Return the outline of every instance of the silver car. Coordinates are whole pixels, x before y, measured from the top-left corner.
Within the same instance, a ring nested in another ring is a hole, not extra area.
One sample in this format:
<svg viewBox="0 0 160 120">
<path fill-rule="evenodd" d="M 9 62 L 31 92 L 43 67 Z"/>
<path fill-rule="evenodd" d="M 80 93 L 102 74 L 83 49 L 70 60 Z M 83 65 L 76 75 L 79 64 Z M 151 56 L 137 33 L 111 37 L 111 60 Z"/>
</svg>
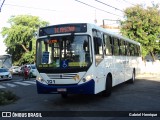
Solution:
<svg viewBox="0 0 160 120">
<path fill-rule="evenodd" d="M 4 68 L 0 68 L 0 80 L 11 80 L 12 79 L 12 75 L 8 70 Z"/>
</svg>

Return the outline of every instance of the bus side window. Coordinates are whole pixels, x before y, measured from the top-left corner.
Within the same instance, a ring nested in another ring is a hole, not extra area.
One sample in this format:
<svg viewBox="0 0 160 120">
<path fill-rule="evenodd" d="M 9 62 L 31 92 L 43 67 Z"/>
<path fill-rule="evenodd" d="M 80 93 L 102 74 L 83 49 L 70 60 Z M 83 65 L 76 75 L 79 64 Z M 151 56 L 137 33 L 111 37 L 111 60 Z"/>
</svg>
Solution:
<svg viewBox="0 0 160 120">
<path fill-rule="evenodd" d="M 110 42 L 111 46 L 111 50 L 113 56 L 114 53 L 114 38 L 110 36 L 109 37 Z"/>
<path fill-rule="evenodd" d="M 105 34 L 104 36 L 104 40 L 106 42 L 104 42 L 106 47 L 105 51 L 106 55 L 112 55 L 112 50 L 110 40 L 111 37 Z"/>
<path fill-rule="evenodd" d="M 122 44 L 120 39 L 118 39 L 119 52 L 119 55 L 123 55 L 122 52 Z"/>
<path fill-rule="evenodd" d="M 100 38 L 94 37 L 94 50 L 96 55 L 99 54 L 99 55 L 103 55 L 102 46 L 102 39 Z"/>
<path fill-rule="evenodd" d="M 125 55 L 123 56 L 127 55 L 125 53 L 125 41 L 121 40 L 121 47 L 120 45 L 121 51 L 121 55 Z"/>
<path fill-rule="evenodd" d="M 119 55 L 119 51 L 118 40 L 117 38 L 114 38 L 114 55 L 117 55 L 115 56 Z"/>
<path fill-rule="evenodd" d="M 134 44 L 130 44 L 130 52 L 131 56 L 134 56 L 135 53 Z"/>
<path fill-rule="evenodd" d="M 140 50 L 140 46 L 136 45 L 135 46 L 135 56 L 140 56 L 141 54 Z"/>
<path fill-rule="evenodd" d="M 130 56 L 129 45 L 129 43 L 125 41 L 125 47 L 126 45 L 125 50 L 125 54 L 126 56 Z"/>
<path fill-rule="evenodd" d="M 127 50 L 127 55 L 130 56 L 131 56 L 131 43 L 128 43 Z"/>
<path fill-rule="evenodd" d="M 96 61 L 96 65 L 98 65 L 101 61 L 103 58 L 103 46 L 102 35 L 99 31 L 95 30 L 93 30 L 93 35 L 94 45 L 94 49 Z"/>
</svg>

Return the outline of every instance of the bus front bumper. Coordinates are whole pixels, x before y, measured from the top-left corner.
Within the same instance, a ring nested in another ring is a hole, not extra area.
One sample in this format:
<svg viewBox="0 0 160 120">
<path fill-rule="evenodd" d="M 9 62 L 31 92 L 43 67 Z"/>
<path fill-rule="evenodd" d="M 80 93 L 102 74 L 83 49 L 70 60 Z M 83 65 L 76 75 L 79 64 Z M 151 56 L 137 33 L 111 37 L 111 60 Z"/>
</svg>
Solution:
<svg viewBox="0 0 160 120">
<path fill-rule="evenodd" d="M 94 94 L 94 89 L 95 83 L 93 79 L 85 83 L 78 85 L 79 84 L 75 85 L 71 85 L 61 86 L 57 85 L 59 86 L 53 85 L 47 85 L 43 84 L 36 80 L 37 86 L 37 90 L 38 94 L 59 94 L 63 93 L 72 94 Z"/>
</svg>

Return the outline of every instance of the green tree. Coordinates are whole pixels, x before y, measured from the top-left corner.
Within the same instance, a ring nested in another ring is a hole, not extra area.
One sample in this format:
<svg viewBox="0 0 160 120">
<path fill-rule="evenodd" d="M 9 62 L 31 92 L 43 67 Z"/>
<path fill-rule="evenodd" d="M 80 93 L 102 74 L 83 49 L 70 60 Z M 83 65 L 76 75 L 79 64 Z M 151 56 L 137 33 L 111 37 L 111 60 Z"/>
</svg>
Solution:
<svg viewBox="0 0 160 120">
<path fill-rule="evenodd" d="M 12 16 L 8 21 L 8 22 L 10 25 L 10 27 L 3 27 L 1 33 L 4 38 L 4 42 L 6 45 L 7 49 L 7 53 L 12 55 L 14 63 L 15 64 L 33 63 L 35 59 L 35 45 L 36 41 L 35 34 L 37 31 L 39 27 L 45 26 L 49 24 L 48 22 L 40 20 L 40 18 L 36 16 L 26 15 L 20 15 L 16 16 Z M 32 51 L 29 51 L 29 45 L 30 41 L 32 41 L 33 49 Z"/>
<path fill-rule="evenodd" d="M 153 59 L 154 60 L 155 60 L 155 56 L 154 54 L 158 51 L 160 51 L 160 42 L 157 42 L 160 38 L 158 38 L 160 34 L 160 11 L 158 11 L 158 7 L 159 6 L 155 5 L 152 7 L 147 7 L 146 9 L 139 5 L 132 7 L 126 9 L 125 12 L 125 16 L 126 20 L 121 22 L 121 33 L 126 36 L 132 39 L 141 43 L 142 47 L 142 56 L 144 57 L 148 54 L 150 53 Z"/>
</svg>

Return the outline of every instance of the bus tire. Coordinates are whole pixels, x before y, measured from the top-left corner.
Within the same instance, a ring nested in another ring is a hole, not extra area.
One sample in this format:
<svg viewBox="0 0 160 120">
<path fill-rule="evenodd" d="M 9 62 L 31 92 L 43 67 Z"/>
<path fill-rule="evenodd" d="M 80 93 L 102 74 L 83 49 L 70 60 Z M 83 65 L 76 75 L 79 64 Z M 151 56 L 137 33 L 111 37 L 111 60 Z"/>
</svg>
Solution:
<svg viewBox="0 0 160 120">
<path fill-rule="evenodd" d="M 104 97 L 107 97 L 111 95 L 112 91 L 112 79 L 111 75 L 108 75 L 106 79 L 106 82 L 105 89 L 102 93 Z"/>
<path fill-rule="evenodd" d="M 132 78 L 127 82 L 130 83 L 134 83 L 135 81 L 135 69 L 133 69 L 132 76 Z"/>
<path fill-rule="evenodd" d="M 65 99 L 66 98 L 68 97 L 68 94 L 66 93 L 61 93 L 61 97 Z"/>
</svg>

